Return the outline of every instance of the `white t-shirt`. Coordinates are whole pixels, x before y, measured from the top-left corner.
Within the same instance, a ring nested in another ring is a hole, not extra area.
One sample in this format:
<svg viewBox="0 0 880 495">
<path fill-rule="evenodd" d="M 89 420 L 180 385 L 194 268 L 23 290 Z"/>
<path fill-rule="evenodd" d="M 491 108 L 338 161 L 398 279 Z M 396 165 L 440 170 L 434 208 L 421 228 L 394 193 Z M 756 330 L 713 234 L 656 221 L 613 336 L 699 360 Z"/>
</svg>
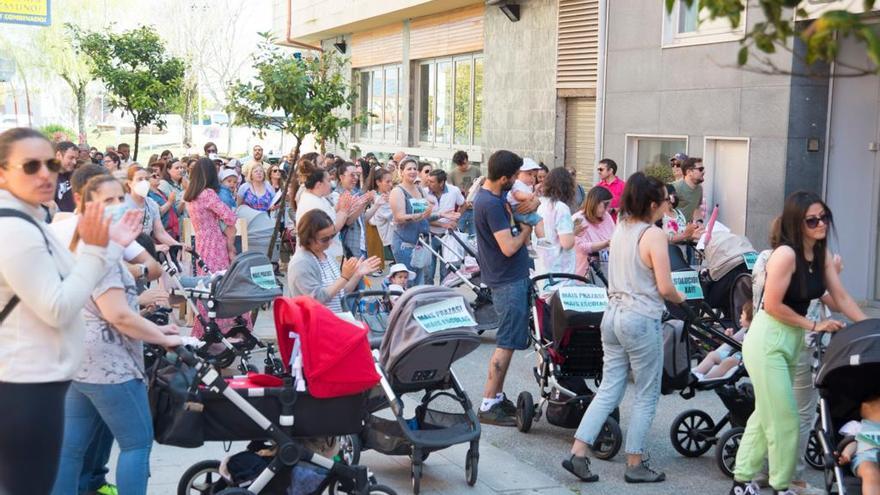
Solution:
<svg viewBox="0 0 880 495">
<path fill-rule="evenodd" d="M 68 246 L 72 240 L 78 224 L 79 215 L 65 215 L 64 218 L 54 221 L 49 227 L 58 239 L 63 243 Z M 135 241 L 134 241 L 123 250 L 123 259 L 127 262 L 131 262 L 146 249 Z"/>
<path fill-rule="evenodd" d="M 437 215 L 448 212 L 455 211 L 456 208 L 464 204 L 465 199 L 458 187 L 447 183 L 443 192 L 438 199 L 428 188 L 423 188 L 423 194 L 429 203 L 433 205 L 432 215 Z M 432 233 L 440 235 L 445 233 L 447 229 L 444 227 L 439 227 L 431 226 L 430 229 Z M 441 219 L 436 222 L 446 225 L 452 221 L 445 219 Z"/>
<path fill-rule="evenodd" d="M 575 273 L 576 259 L 574 247 L 566 250 L 561 248 L 559 236 L 565 234 L 573 234 L 574 230 L 573 219 L 568 205 L 559 201 L 552 201 L 548 198 L 541 198 L 537 213 L 542 217 L 544 225 L 544 237 L 536 243 L 536 250 L 543 263 L 544 273 L 554 272 L 563 273 Z"/>
<path fill-rule="evenodd" d="M 534 194 L 534 188 L 517 179 L 514 183 L 511 189 L 507 195 L 507 200 L 510 205 L 515 206 L 521 202 L 515 198 L 513 193 L 518 192 L 524 192 L 528 194 Z"/>
<path fill-rule="evenodd" d="M 336 211 L 332 204 L 325 198 L 317 196 L 305 189 L 297 204 L 296 217 L 296 223 L 299 224 L 300 220 L 305 213 L 314 209 L 319 209 L 327 213 L 332 222 L 336 222 Z M 327 255 L 332 258 L 343 256 L 343 251 L 340 239 L 338 233 L 334 237 L 333 241 L 327 251 Z"/>
</svg>

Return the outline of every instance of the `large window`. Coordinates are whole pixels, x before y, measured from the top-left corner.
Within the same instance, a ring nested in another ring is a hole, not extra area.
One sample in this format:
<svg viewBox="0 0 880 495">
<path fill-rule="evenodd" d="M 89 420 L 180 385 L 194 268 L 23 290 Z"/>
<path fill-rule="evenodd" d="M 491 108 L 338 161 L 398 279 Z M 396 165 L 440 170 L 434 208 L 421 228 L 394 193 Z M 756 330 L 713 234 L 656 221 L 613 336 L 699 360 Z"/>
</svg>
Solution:
<svg viewBox="0 0 880 495">
<path fill-rule="evenodd" d="M 699 10 L 697 0 L 689 6 L 680 0 L 676 0 L 671 13 L 667 13 L 664 7 L 663 45 L 667 47 L 733 41 L 741 39 L 744 35 L 745 17 L 745 10 L 742 15 L 738 26 L 732 26 L 727 18 L 710 19 L 708 12 L 704 10 Z"/>
<path fill-rule="evenodd" d="M 480 54 L 421 61 L 418 66 L 417 76 L 418 98 L 417 118 L 419 142 L 440 147 L 453 147 L 459 145 L 478 145 L 481 137 L 481 123 L 483 75 L 483 60 Z"/>
<path fill-rule="evenodd" d="M 627 135 L 626 173 L 617 175 L 628 175 L 637 171 L 643 171 L 648 168 L 660 165 L 669 167 L 671 158 L 677 153 L 687 153 L 688 141 L 687 136 L 639 136 Z"/>
<path fill-rule="evenodd" d="M 359 115 L 370 115 L 357 129 L 357 139 L 361 141 L 395 143 L 400 141 L 400 127 L 402 121 L 400 95 L 400 65 L 391 65 L 359 70 L 357 74 L 359 78 L 358 107 Z"/>
</svg>

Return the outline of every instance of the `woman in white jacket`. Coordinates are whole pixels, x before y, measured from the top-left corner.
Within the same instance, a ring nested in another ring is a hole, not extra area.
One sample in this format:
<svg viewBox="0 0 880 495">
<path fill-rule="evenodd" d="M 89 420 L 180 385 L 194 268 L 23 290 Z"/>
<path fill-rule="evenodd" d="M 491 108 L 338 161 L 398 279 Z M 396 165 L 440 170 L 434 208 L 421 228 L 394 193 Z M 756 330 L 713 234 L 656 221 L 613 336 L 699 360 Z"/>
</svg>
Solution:
<svg viewBox="0 0 880 495">
<path fill-rule="evenodd" d="M 102 205 L 94 204 L 85 211 L 77 228 L 84 245 L 76 262 L 66 246 L 56 239 L 42 222 L 44 215 L 41 205 L 53 201 L 60 166 L 49 141 L 35 129 L 15 128 L 0 134 L 0 229 L 4 237 L 0 245 L 0 387 L 0 404 L 6 405 L 4 419 L 0 424 L 0 493 L 7 495 L 31 494 L 40 495 L 50 493 L 56 474 L 62 438 L 65 393 L 82 360 L 84 331 L 82 310 L 91 293 L 110 265 L 119 261 L 123 246 L 133 241 L 140 227 L 139 213 L 133 212 L 110 229 L 110 219 L 104 219 Z"/>
</svg>

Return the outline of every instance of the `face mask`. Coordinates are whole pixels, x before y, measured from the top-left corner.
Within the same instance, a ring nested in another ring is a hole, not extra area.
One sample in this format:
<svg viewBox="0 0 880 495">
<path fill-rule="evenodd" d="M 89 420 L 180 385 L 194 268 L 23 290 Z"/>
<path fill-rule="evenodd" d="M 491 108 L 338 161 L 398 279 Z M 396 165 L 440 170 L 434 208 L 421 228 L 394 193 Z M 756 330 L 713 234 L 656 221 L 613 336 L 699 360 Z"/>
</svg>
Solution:
<svg viewBox="0 0 880 495">
<path fill-rule="evenodd" d="M 338 181 L 334 180 L 331 180 L 330 183 L 332 189 L 336 189 L 337 185 L 338 185 Z"/>
<path fill-rule="evenodd" d="M 111 223 L 114 224 L 118 222 L 124 215 L 129 209 L 128 205 L 125 203 L 118 203 L 105 206 L 104 211 L 104 218 L 111 218 Z"/>
<path fill-rule="evenodd" d="M 132 189 L 132 193 L 142 198 L 146 198 L 150 189 L 150 184 L 147 180 L 136 183 Z"/>
</svg>

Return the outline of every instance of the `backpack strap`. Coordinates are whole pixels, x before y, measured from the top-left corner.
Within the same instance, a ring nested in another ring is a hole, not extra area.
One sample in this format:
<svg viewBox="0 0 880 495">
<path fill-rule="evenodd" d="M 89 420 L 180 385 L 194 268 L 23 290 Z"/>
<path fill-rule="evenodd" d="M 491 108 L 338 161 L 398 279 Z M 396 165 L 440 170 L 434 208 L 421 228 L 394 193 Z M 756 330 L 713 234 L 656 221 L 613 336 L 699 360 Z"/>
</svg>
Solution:
<svg viewBox="0 0 880 495">
<path fill-rule="evenodd" d="M 51 247 L 48 239 L 44 231 L 33 217 L 22 211 L 9 208 L 0 208 L 0 217 L 12 217 L 19 218 L 28 222 L 35 226 L 39 231 L 43 237 L 47 248 L 51 255 Z M 0 324 L 8 317 L 18 304 L 20 300 L 17 295 L 13 295 L 4 308 L 0 312 Z"/>
</svg>

